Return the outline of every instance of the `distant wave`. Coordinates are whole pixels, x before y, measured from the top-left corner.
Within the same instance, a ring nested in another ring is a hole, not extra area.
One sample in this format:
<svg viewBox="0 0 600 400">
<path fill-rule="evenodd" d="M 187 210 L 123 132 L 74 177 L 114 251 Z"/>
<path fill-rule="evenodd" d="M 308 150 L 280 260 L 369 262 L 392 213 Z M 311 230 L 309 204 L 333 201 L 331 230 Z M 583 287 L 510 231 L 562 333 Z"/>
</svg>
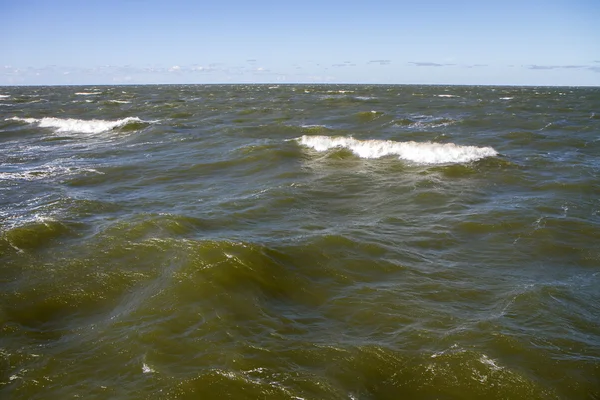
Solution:
<svg viewBox="0 0 600 400">
<path fill-rule="evenodd" d="M 9 95 L 4 95 L 0 94 L 0 99 L 10 98 L 9 97 L 11 96 Z"/>
<path fill-rule="evenodd" d="M 38 124 L 39 127 L 56 128 L 56 132 L 64 132 L 95 133 L 99 133 L 107 131 L 130 124 L 137 123 L 149 123 L 154 121 L 144 121 L 136 117 L 129 117 L 122 119 L 113 121 L 109 120 L 94 120 L 64 119 L 51 117 L 47 117 L 39 119 L 35 118 L 25 118 L 14 117 L 6 119 L 8 120 L 20 121 L 32 124 Z"/>
<path fill-rule="evenodd" d="M 76 92 L 75 95 L 85 95 L 83 96 L 92 95 L 98 95 L 103 93 L 99 92 Z"/>
<path fill-rule="evenodd" d="M 326 151 L 333 148 L 344 148 L 348 149 L 361 158 L 378 158 L 391 155 L 395 155 L 404 160 L 425 164 L 463 163 L 477 160 L 487 157 L 492 157 L 498 154 L 492 147 L 461 146 L 451 143 L 445 144 L 426 142 L 422 143 L 412 142 L 398 142 L 386 140 L 359 140 L 349 137 L 308 136 L 304 135 L 296 140 L 301 144 L 320 152 Z"/>
<path fill-rule="evenodd" d="M 433 128 L 444 127 L 451 125 L 459 121 L 444 117 L 438 117 L 430 115 L 411 115 L 408 117 L 396 120 L 392 123 L 397 126 L 407 126 L 413 129 L 424 130 Z"/>
<path fill-rule="evenodd" d="M 377 98 L 378 97 L 368 96 L 355 96 L 354 98 L 358 100 L 368 101 L 369 100 L 376 100 Z"/>
<path fill-rule="evenodd" d="M 449 94 L 440 94 L 436 96 L 439 97 L 443 97 L 447 98 L 460 97 L 460 96 Z"/>
</svg>

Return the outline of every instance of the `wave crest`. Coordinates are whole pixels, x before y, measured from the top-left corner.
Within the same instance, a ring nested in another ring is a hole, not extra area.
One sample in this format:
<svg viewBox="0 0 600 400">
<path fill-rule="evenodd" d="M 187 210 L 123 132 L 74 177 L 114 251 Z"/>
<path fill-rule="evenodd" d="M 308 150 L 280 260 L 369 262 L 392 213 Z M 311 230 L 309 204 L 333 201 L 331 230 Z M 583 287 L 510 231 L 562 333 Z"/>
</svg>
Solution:
<svg viewBox="0 0 600 400">
<path fill-rule="evenodd" d="M 64 119 L 52 117 L 45 117 L 40 119 L 36 118 L 27 118 L 14 117 L 6 119 L 8 120 L 20 121 L 32 124 L 37 123 L 39 127 L 48 128 L 55 128 L 57 132 L 75 132 L 93 134 L 112 130 L 129 124 L 140 123 L 149 123 L 149 121 L 144 121 L 137 117 L 129 117 L 117 120 L 98 120 L 94 119 L 90 120 L 69 119 Z"/>
<path fill-rule="evenodd" d="M 359 140 L 349 137 L 308 136 L 304 135 L 300 138 L 296 139 L 300 144 L 320 152 L 326 151 L 333 148 L 344 148 L 348 149 L 361 158 L 378 158 L 391 155 L 395 155 L 404 160 L 425 164 L 435 164 L 462 163 L 474 161 L 487 157 L 498 156 L 497 152 L 491 147 L 462 146 L 451 143 L 444 144 L 428 142 L 418 143 L 413 141 L 407 142 L 398 142 L 387 140 Z"/>
</svg>

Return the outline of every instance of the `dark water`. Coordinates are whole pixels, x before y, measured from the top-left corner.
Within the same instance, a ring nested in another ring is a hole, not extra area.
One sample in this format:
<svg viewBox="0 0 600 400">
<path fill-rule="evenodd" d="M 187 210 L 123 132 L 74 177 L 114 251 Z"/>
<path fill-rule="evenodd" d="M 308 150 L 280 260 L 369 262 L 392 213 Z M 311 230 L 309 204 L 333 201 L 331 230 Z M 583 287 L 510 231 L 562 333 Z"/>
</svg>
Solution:
<svg viewBox="0 0 600 400">
<path fill-rule="evenodd" d="M 0 397 L 5 399 L 130 398 L 336 399 L 599 399 L 600 391 L 600 89 L 407 86 L 163 86 L 0 88 Z"/>
</svg>

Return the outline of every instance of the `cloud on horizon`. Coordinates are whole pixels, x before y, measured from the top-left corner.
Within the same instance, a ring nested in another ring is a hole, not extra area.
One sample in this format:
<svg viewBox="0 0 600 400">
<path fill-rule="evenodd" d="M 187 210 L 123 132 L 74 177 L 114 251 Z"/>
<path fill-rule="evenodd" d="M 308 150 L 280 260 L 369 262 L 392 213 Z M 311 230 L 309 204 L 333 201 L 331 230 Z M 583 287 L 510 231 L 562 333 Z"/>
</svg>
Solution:
<svg viewBox="0 0 600 400">
<path fill-rule="evenodd" d="M 436 67 L 451 66 L 455 66 L 456 64 L 448 63 L 444 63 L 424 62 L 407 62 L 410 64 L 420 67 Z"/>
<path fill-rule="evenodd" d="M 372 60 L 368 62 L 368 64 L 372 64 L 387 65 L 391 64 L 391 60 Z"/>
<path fill-rule="evenodd" d="M 527 68 L 533 70 L 544 70 L 563 69 L 580 69 L 588 67 L 584 65 L 528 65 Z"/>
<path fill-rule="evenodd" d="M 567 70 L 572 69 L 587 70 L 591 71 L 595 73 L 600 73 L 600 67 L 595 65 L 528 65 L 526 69 L 535 70 Z M 594 63 L 599 63 L 599 61 L 594 61 Z"/>
</svg>

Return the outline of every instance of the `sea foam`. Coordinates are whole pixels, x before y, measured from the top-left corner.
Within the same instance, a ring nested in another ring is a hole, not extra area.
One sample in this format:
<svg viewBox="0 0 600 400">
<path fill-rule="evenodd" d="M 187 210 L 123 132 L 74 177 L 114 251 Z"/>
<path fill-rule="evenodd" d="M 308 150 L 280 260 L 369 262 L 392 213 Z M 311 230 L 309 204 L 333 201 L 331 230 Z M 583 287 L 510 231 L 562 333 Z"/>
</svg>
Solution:
<svg viewBox="0 0 600 400">
<path fill-rule="evenodd" d="M 122 119 L 112 121 L 110 120 L 94 120 L 64 119 L 52 117 L 45 117 L 40 119 L 36 118 L 27 118 L 13 117 L 6 120 L 11 120 L 20 121 L 32 124 L 38 124 L 39 127 L 48 128 L 56 128 L 56 132 L 75 132 L 93 134 L 107 131 L 133 123 L 143 123 L 149 121 L 144 121 L 136 117 L 129 117 Z"/>
<path fill-rule="evenodd" d="M 344 148 L 348 149 L 361 158 L 378 158 L 386 156 L 395 155 L 400 159 L 425 164 L 435 164 L 462 163 L 474 161 L 487 157 L 492 157 L 498 154 L 492 147 L 461 146 L 451 143 L 444 144 L 428 142 L 418 143 L 413 141 L 407 142 L 398 142 L 387 140 L 359 140 L 349 137 L 308 136 L 304 135 L 296 140 L 301 144 L 320 152 L 326 151 L 333 148 Z"/>
</svg>

